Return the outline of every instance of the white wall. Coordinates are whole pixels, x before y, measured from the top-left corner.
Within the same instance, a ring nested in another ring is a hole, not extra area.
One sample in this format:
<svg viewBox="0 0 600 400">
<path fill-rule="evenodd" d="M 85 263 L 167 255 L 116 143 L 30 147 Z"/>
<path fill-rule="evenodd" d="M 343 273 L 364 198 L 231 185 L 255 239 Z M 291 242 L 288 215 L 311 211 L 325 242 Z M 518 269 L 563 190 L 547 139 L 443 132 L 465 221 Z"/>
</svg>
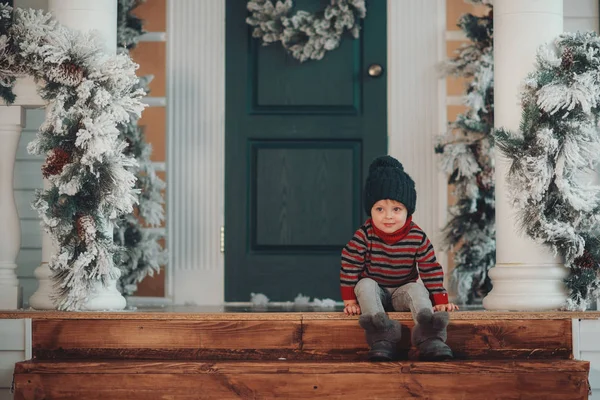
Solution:
<svg viewBox="0 0 600 400">
<path fill-rule="evenodd" d="M 0 400 L 6 400 L 13 399 L 13 395 L 10 393 L 15 363 L 25 360 L 31 359 L 31 319 L 14 319 L 10 320 L 0 320 L 0 350 Z"/>
<path fill-rule="evenodd" d="M 573 319 L 573 354 L 575 359 L 590 361 L 589 383 L 593 394 L 588 399 L 595 400 L 600 400 L 600 343 L 598 339 L 600 336 L 600 319 L 594 320 L 583 320 Z"/>
<path fill-rule="evenodd" d="M 599 28 L 598 24 L 599 8 L 599 0 L 563 0 L 564 26 L 564 32 L 587 31 L 592 30 L 598 32 Z"/>
</svg>

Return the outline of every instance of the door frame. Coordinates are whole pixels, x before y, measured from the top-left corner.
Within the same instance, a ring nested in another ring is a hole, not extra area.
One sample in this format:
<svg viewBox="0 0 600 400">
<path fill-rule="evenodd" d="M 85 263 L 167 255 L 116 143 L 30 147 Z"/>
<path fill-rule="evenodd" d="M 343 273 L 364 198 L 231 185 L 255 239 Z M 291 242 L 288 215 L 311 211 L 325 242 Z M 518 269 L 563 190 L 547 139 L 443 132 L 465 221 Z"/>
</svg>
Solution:
<svg viewBox="0 0 600 400">
<path fill-rule="evenodd" d="M 221 229 L 224 220 L 225 50 L 225 0 L 204 2 L 193 0 L 167 1 L 167 156 L 166 167 L 168 176 L 167 197 L 167 242 L 169 257 L 166 273 L 166 296 L 176 304 L 219 305 L 224 303 L 224 258 L 220 250 Z M 438 76 L 436 65 L 446 58 L 446 1 L 426 2 L 419 0 L 387 1 L 387 53 L 388 97 L 387 101 L 388 153 L 400 159 L 418 184 L 419 202 L 416 217 L 435 245 L 441 238 L 440 231 L 446 222 L 447 194 L 446 178 L 437 167 L 433 146 L 435 136 L 446 130 L 446 82 Z M 393 42 L 397 37 L 421 39 L 425 31 L 429 52 L 420 52 L 418 58 L 407 57 L 407 52 L 415 51 L 413 43 L 407 40 Z M 415 86 L 412 78 L 403 82 L 398 78 L 410 68 L 421 72 L 420 77 L 426 86 Z M 437 245 L 439 259 L 447 259 Z M 428 209 L 427 213 L 419 214 L 419 209 Z"/>
</svg>

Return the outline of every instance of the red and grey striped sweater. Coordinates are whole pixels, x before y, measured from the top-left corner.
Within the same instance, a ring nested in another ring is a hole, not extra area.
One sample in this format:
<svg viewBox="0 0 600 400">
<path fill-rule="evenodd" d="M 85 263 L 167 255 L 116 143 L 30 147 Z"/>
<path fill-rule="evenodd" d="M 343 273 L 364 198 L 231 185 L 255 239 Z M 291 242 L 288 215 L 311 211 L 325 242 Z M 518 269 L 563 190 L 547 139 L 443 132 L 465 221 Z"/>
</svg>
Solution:
<svg viewBox="0 0 600 400">
<path fill-rule="evenodd" d="M 431 299 L 434 305 L 448 303 L 448 296 L 443 284 L 443 269 L 437 261 L 433 247 L 423 230 L 410 219 L 406 222 L 411 228 L 397 241 L 384 240 L 376 232 L 370 218 L 356 232 L 351 240 L 342 251 L 340 277 L 342 300 L 355 300 L 354 287 L 361 278 L 370 278 L 378 282 L 381 287 L 399 287 L 410 282 L 415 282 L 420 277 L 430 294 Z"/>
</svg>

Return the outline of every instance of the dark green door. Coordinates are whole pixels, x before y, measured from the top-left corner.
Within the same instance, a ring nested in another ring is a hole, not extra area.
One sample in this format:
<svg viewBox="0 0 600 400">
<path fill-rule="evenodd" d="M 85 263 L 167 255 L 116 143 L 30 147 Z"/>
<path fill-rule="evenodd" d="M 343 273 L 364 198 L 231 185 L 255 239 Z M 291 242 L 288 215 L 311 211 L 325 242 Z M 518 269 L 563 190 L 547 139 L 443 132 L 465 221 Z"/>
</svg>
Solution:
<svg viewBox="0 0 600 400">
<path fill-rule="evenodd" d="M 327 53 L 322 60 L 300 63 L 287 54 L 279 44 L 264 47 L 250 35 L 250 27 L 246 23 L 246 1 L 227 0 L 226 33 L 225 242 L 225 301 L 249 301 L 251 292 L 266 294 L 273 301 L 290 301 L 299 293 L 313 297 L 339 299 L 340 251 L 363 221 L 361 189 L 370 161 L 387 150 L 387 126 L 386 76 L 370 77 L 367 71 L 371 64 L 386 66 L 386 0 L 367 1 L 367 14 L 358 41 L 347 36 L 338 49 Z M 320 0 L 294 0 L 295 8 L 312 11 L 324 6 Z"/>
</svg>

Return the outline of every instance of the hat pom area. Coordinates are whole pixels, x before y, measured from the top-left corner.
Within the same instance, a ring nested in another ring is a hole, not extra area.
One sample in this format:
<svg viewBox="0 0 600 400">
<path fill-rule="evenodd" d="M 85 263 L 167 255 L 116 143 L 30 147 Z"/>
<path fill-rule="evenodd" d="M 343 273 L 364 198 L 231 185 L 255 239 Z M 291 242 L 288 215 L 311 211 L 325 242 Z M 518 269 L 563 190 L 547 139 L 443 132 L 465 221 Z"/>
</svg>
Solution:
<svg viewBox="0 0 600 400">
<path fill-rule="evenodd" d="M 384 155 L 386 156 L 381 156 L 376 158 L 371 164 L 369 169 L 369 173 L 373 173 L 376 170 L 380 168 L 397 168 L 401 170 L 399 171 L 404 171 L 403 165 L 395 158 L 388 155 Z"/>
</svg>

